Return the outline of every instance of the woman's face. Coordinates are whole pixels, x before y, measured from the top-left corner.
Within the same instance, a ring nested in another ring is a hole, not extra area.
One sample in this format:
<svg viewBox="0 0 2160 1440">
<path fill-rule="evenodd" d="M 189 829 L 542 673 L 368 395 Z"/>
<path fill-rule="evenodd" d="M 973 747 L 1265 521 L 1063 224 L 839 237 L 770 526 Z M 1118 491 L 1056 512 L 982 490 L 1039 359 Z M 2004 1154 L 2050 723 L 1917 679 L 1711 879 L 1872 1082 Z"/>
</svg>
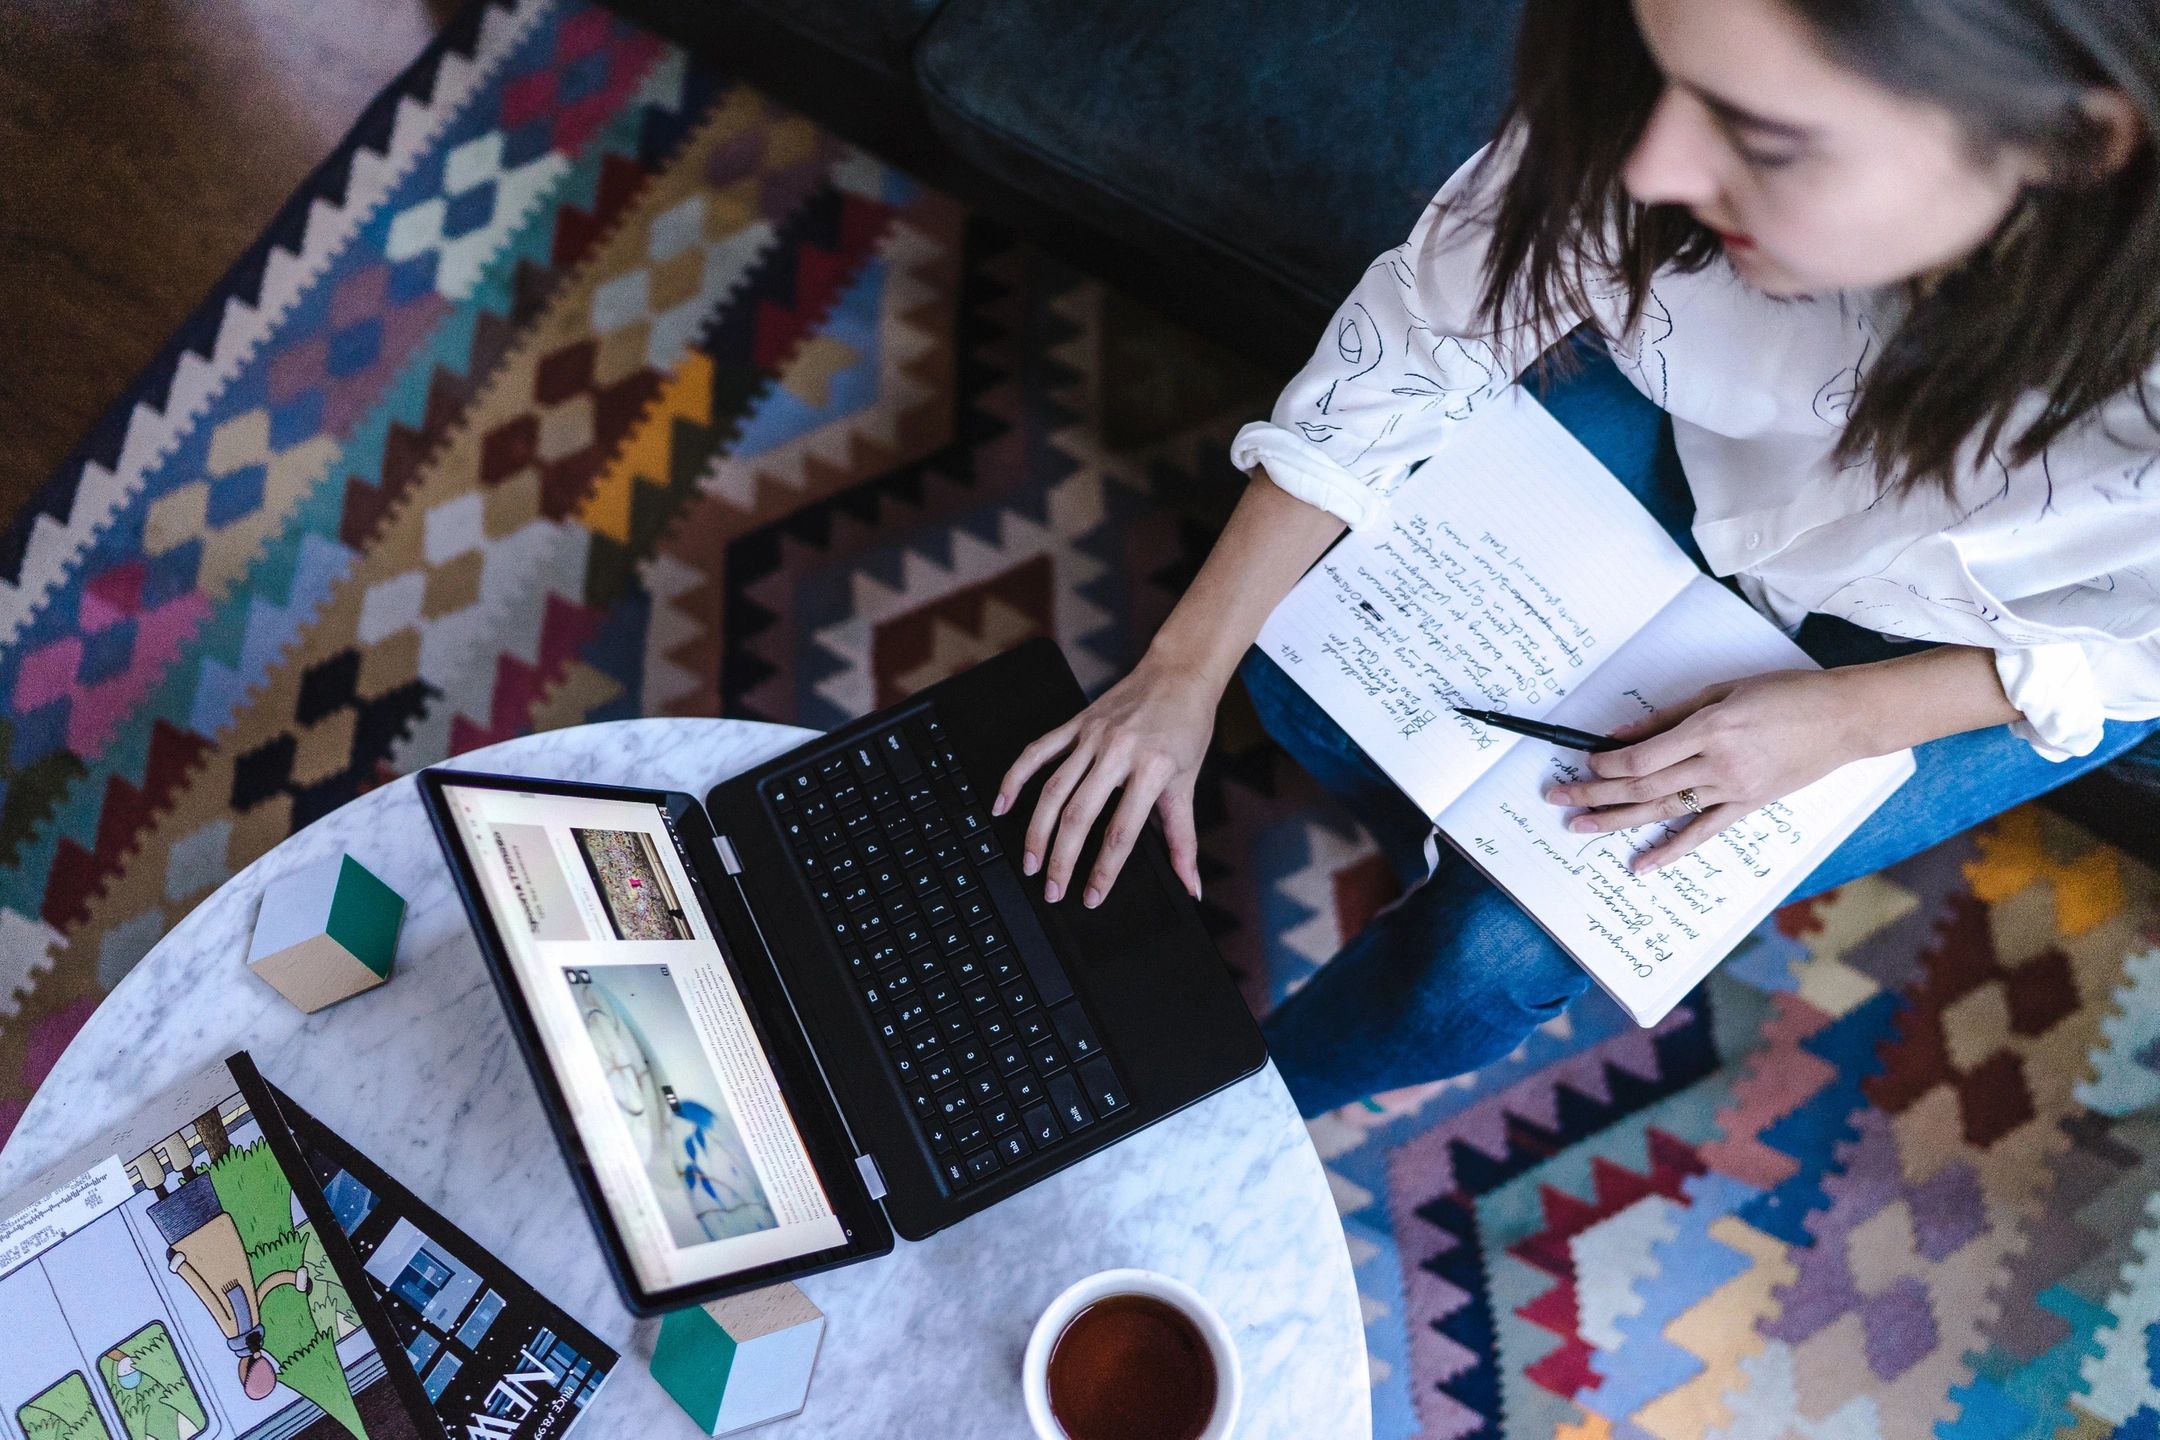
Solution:
<svg viewBox="0 0 2160 1440">
<path fill-rule="evenodd" d="M 1667 84 L 1623 173 L 1627 187 L 1639 202 L 1682 205 L 1724 238 L 1726 254 L 1741 278 L 1770 295 L 1795 295 L 1884 285 L 1929 275 L 1962 260 L 1996 228 L 2037 168 L 2029 154 L 2009 148 L 1990 160 L 1977 157 L 1947 110 L 1885 89 L 1826 58 L 1804 23 L 1777 0 L 1633 0 L 1637 22 Z"/>
</svg>

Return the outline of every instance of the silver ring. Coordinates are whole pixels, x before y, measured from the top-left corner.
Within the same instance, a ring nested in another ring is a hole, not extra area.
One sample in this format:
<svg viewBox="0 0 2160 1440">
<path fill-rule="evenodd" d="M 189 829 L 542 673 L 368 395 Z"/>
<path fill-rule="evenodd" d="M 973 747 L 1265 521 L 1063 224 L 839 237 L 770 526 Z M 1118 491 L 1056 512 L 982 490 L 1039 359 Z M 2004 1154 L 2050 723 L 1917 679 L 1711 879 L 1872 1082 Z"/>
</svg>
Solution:
<svg viewBox="0 0 2160 1440">
<path fill-rule="evenodd" d="M 1681 802 L 1692 814 L 1699 815 L 1703 814 L 1703 808 L 1693 787 L 1687 787 L 1678 792 L 1678 798 Z"/>
</svg>

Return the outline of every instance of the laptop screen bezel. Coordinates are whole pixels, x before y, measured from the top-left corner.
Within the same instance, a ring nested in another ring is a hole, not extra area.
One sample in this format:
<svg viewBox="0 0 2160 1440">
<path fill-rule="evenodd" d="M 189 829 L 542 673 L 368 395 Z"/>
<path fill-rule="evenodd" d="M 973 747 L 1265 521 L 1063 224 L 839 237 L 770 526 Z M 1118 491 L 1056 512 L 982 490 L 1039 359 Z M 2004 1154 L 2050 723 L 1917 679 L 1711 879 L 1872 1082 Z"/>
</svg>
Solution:
<svg viewBox="0 0 2160 1440">
<path fill-rule="evenodd" d="M 895 1240 L 888 1220 L 857 1168 L 856 1151 L 788 997 L 785 983 L 740 900 L 714 881 L 714 868 L 699 851 L 712 848 L 713 827 L 699 803 L 686 793 L 459 770 L 437 765 L 419 773 L 422 799 L 509 1022 L 619 1290 L 633 1314 L 656 1314 L 889 1253 Z M 655 804 L 693 832 L 680 835 L 697 901 L 743 985 L 747 1007 L 810 1159 L 848 1239 L 845 1245 L 665 1289 L 648 1290 L 640 1280 L 610 1202 L 578 1132 L 553 1064 L 462 836 L 448 790 L 455 786 Z"/>
</svg>

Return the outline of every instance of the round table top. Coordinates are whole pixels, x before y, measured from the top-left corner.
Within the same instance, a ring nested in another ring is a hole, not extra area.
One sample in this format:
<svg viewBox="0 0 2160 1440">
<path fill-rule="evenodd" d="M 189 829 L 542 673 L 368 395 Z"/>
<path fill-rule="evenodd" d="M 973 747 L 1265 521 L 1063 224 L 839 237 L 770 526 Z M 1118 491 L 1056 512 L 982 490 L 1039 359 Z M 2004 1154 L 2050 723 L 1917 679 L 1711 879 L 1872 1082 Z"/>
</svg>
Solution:
<svg viewBox="0 0 2160 1440">
<path fill-rule="evenodd" d="M 106 999 L 54 1068 L 0 1155 L 0 1197 L 98 1137 L 140 1100 L 243 1048 L 265 1075 L 624 1355 L 577 1433 L 591 1439 L 699 1434 L 645 1370 L 658 1322 L 634 1320 L 622 1306 L 507 1025 L 410 777 L 362 796 L 284 842 L 229 881 L 170 932 Z M 1018 1365 L 1033 1319 L 1070 1282 L 1101 1269 L 1138 1265 L 1189 1282 L 1221 1309 L 1235 1335 L 1247 1388 L 1240 1436 L 1369 1436 L 1370 1406 L 1361 1312 L 1343 1231 L 1320 1162 L 1272 1064 L 1258 1074 L 937 1235 L 883 1257 L 798 1282 L 828 1319 L 805 1410 L 771 1433 L 786 1437 L 936 1434 L 948 1438 L 1026 1435 Z M 280 875 L 345 849 L 405 896 L 408 905 L 391 982 L 307 1017 L 244 967 L 259 894 Z M 458 757 L 455 767 L 704 792 L 715 782 L 809 739 L 801 729 L 740 721 L 653 719 L 593 725 L 523 737 Z"/>
</svg>

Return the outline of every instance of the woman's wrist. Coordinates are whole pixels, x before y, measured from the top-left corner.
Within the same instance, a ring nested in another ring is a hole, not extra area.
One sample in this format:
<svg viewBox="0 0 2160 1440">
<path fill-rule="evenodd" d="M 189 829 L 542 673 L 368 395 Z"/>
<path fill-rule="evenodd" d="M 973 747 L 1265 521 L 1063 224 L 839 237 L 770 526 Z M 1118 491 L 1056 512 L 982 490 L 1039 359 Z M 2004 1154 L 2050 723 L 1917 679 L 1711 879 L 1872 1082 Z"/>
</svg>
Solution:
<svg viewBox="0 0 2160 1440">
<path fill-rule="evenodd" d="M 1841 702 L 1845 744 L 1855 758 L 1891 753 L 1953 734 L 2011 723 L 2022 715 L 2004 694 L 1991 649 L 1945 645 L 1874 663 L 1844 667 L 1825 672 L 1846 690 Z"/>
</svg>

